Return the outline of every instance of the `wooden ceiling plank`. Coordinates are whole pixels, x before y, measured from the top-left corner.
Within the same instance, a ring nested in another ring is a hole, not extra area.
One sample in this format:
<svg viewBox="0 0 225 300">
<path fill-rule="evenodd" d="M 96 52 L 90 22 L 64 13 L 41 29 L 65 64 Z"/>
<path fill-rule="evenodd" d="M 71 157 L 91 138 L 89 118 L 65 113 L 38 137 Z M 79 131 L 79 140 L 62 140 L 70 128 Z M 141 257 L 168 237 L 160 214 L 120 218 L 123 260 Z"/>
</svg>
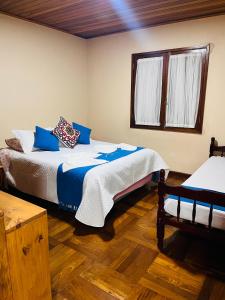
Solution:
<svg viewBox="0 0 225 300">
<path fill-rule="evenodd" d="M 213 4 L 209 4 L 208 1 L 203 0 L 200 2 L 207 2 L 203 5 L 199 5 L 199 1 L 192 1 L 192 7 L 189 6 L 184 3 L 180 3 L 172 6 L 164 7 L 160 7 L 154 10 L 153 10 L 150 15 L 147 9 L 138 8 L 140 10 L 135 10 L 132 15 L 128 14 L 127 17 L 125 16 L 126 23 L 132 22 L 135 16 L 135 20 L 140 20 L 146 16 L 149 19 L 159 15 L 164 15 L 171 11 L 173 12 L 175 9 L 179 14 L 179 11 L 183 12 L 195 9 L 202 9 L 203 11 L 210 6 L 211 8 Z M 122 24 L 125 22 L 114 12 L 113 14 L 109 14 L 105 16 L 99 17 L 95 15 L 87 19 L 83 17 L 84 18 L 77 18 L 65 21 L 64 22 L 60 21 L 53 23 L 49 21 L 44 21 L 47 23 L 57 27 L 64 27 L 69 28 L 70 26 L 73 30 L 77 26 L 95 26 L 96 22 L 99 26 L 103 26 L 111 22 L 115 22 L 115 26 L 118 22 Z M 222 6 L 225 6 L 223 3 L 222 2 Z M 215 5 L 216 8 L 219 5 Z"/>
<path fill-rule="evenodd" d="M 134 27 L 133 29 L 123 28 L 124 29 L 120 28 L 106 31 L 103 32 L 102 30 L 89 32 L 81 33 L 77 33 L 75 34 L 72 30 L 71 33 L 72 34 L 85 39 L 89 39 L 101 37 L 114 34 L 126 32 L 129 32 L 133 30 L 137 30 L 141 28 L 136 28 Z M 220 13 L 216 13 L 214 14 L 210 13 L 210 15 L 199 16 L 193 17 L 186 17 L 181 19 L 171 20 L 166 20 L 160 21 L 160 20 L 156 23 L 149 24 L 145 25 L 143 25 L 142 29 L 143 29 L 160 26 L 170 24 L 176 23 L 193 20 L 201 19 L 215 16 L 224 15 L 224 12 Z"/>
<path fill-rule="evenodd" d="M 178 20 L 182 21 L 183 18 L 188 19 L 199 18 L 217 14 L 225 14 L 225 8 L 221 9 L 215 8 L 214 10 L 210 10 L 206 11 L 203 13 L 199 10 L 198 15 L 197 13 L 193 16 L 193 12 L 188 12 L 184 14 L 180 15 L 177 12 L 168 16 L 166 20 L 166 21 L 162 18 L 159 16 L 157 16 L 151 19 L 151 21 L 150 22 L 148 18 L 142 19 L 142 26 L 145 27 L 152 26 L 156 26 L 160 23 L 160 24 L 164 24 L 168 22 L 171 23 L 173 20 L 177 22 Z M 75 28 L 74 31 L 72 28 L 71 32 L 75 34 L 75 32 L 80 35 L 84 33 L 89 33 L 94 32 L 98 30 L 101 31 L 103 27 L 91 26 L 93 27 L 86 28 L 82 30 L 82 29 Z M 127 30 L 129 29 L 122 23 L 116 26 L 113 24 L 109 23 L 108 26 L 104 26 L 104 31 L 114 28 L 119 31 L 119 28 L 123 26 L 123 29 L 120 31 Z M 137 27 L 135 23 L 131 24 L 130 23 L 130 28 L 135 29 L 140 29 L 140 27 Z"/>
<path fill-rule="evenodd" d="M 102 14 L 102 8 L 99 6 L 93 6 L 91 10 L 82 6 L 78 6 L 76 7 L 68 7 L 61 11 L 56 11 L 52 13 L 44 14 L 40 16 L 36 19 L 41 19 L 46 21 L 46 22 L 50 21 L 48 22 L 57 22 L 57 18 L 58 19 L 65 21 L 69 20 L 71 18 L 75 19 L 73 18 L 81 17 L 79 18 L 89 17 L 90 14 L 91 16 L 92 11 L 100 11 L 99 15 L 101 12 Z"/>
<path fill-rule="evenodd" d="M 65 16 L 65 21 L 70 15 L 73 19 L 74 16 L 79 17 L 89 17 L 94 14 L 95 15 L 100 15 L 106 13 L 116 13 L 115 9 L 111 4 L 106 2 L 100 3 L 101 2 L 96 3 L 91 0 L 86 0 L 86 5 L 74 6 L 73 8 L 71 5 L 69 12 L 70 13 Z M 178 0 L 159 0 L 155 2 L 146 2 L 146 0 L 141 0 L 143 1 L 135 1 L 131 7 L 131 5 L 125 6 L 131 9 L 134 9 L 139 7 L 140 9 L 143 7 L 152 9 L 160 5 L 169 5 L 174 2 L 178 2 Z M 61 12 L 56 9 L 55 11 L 51 13 L 51 18 L 58 17 L 62 18 L 66 12 L 67 14 L 67 11 L 63 10 Z M 48 16 L 48 14 L 45 10 L 45 12 L 38 16 L 43 17 L 47 14 Z M 128 9 L 126 8 L 126 9 L 122 9 L 120 10 L 121 14 L 124 10 L 126 11 Z M 183 0 L 183 2 L 190 2 L 190 0 Z M 31 17 L 36 17 L 36 15 L 32 15 Z M 201 1 L 199 0 L 194 0 L 197 1 Z M 90 9 L 91 6 L 91 11 Z"/>
<path fill-rule="evenodd" d="M 0 10 L 10 15 L 16 16 L 23 19 L 28 19 L 29 21 L 85 37 L 91 37 L 138 28 L 180 21 L 183 20 L 197 18 L 213 15 L 225 14 L 225 0 L 150 0 L 126 0 L 124 8 L 122 7 L 118 14 L 111 0 L 53 0 L 49 1 L 45 0 L 22 0 L 18 1 L 12 0 L 2 0 L 0 3 Z"/>
<path fill-rule="evenodd" d="M 41 10 L 34 12 L 36 11 L 31 11 L 29 15 L 30 19 L 31 18 L 41 17 L 46 15 L 51 14 L 51 15 L 59 13 L 61 10 L 62 14 L 66 8 L 67 9 L 69 8 L 71 11 L 75 5 L 77 6 L 83 3 L 83 0 L 76 1 L 76 3 L 75 4 L 73 0 L 69 0 L 71 1 L 67 1 L 68 3 L 63 2 L 63 5 L 61 1 L 60 0 L 61 4 L 60 5 L 48 8 L 43 11 L 44 10 L 40 11 Z"/>
<path fill-rule="evenodd" d="M 46 22 L 56 26 L 61 24 L 71 22 L 69 21 L 78 23 L 83 20 L 87 18 L 90 20 L 96 18 L 103 17 L 108 18 L 112 17 L 119 18 L 119 16 L 115 9 L 111 8 L 111 9 L 97 8 L 98 13 L 96 14 L 94 6 L 91 11 L 86 8 L 84 9 L 82 6 L 82 10 L 73 12 L 73 10 L 65 10 L 59 14 L 48 15 L 45 20 L 42 16 L 41 18 Z M 137 14 L 143 10 L 146 11 L 150 10 L 155 11 L 159 9 L 164 10 L 171 7 L 171 5 L 174 7 L 187 5 L 190 3 L 190 0 L 185 0 L 181 1 L 173 0 L 166 0 L 161 1 L 157 1 L 157 3 L 150 4 L 148 3 L 144 4 L 141 6 L 136 5 L 129 9 L 129 14 Z M 195 0 L 191 1 L 193 4 L 199 2 L 206 2 L 206 0 Z M 125 15 L 128 10 L 121 10 L 120 13 Z"/>
<path fill-rule="evenodd" d="M 162 13 L 157 12 L 157 13 L 153 12 L 151 16 L 149 16 L 148 12 L 145 11 L 141 14 L 139 14 L 138 18 L 140 21 L 140 25 L 143 21 L 147 20 L 151 25 L 151 19 L 153 22 L 155 18 L 168 18 L 168 16 L 172 16 L 173 17 L 180 14 L 180 18 L 183 15 L 199 15 L 199 12 L 202 16 L 205 12 L 207 14 L 211 11 L 213 12 L 211 13 L 220 12 L 225 12 L 225 5 L 222 5 L 219 7 L 212 8 L 206 7 L 203 8 L 198 6 L 190 8 L 191 7 L 180 10 L 168 9 Z M 89 23 L 81 24 L 76 24 L 70 23 L 59 24 L 57 25 L 61 28 L 67 28 L 66 25 L 68 24 L 68 28 L 72 29 L 72 33 L 73 32 L 77 30 L 78 33 L 95 28 L 97 29 L 100 28 L 105 28 L 114 26 L 118 26 L 127 25 L 120 19 L 114 19 L 110 21 L 108 17 L 106 20 L 100 20 L 97 22 L 94 20 L 87 22 Z M 132 23 L 137 23 L 135 22 L 134 22 L 133 18 L 127 18 L 126 20 L 131 26 L 132 28 Z"/>
<path fill-rule="evenodd" d="M 9 6 L 10 7 L 5 7 L 4 2 L 0 2 L 0 10 L 10 13 L 16 14 L 21 16 L 24 17 L 28 18 L 33 14 L 38 13 L 42 13 L 48 10 L 54 9 L 61 9 L 70 5 L 75 5 L 75 3 L 80 3 L 84 0 L 56 0 L 52 1 L 34 0 L 31 1 L 27 0 L 22 0 L 22 4 L 21 1 L 17 1 L 17 4 Z"/>
<path fill-rule="evenodd" d="M 20 1 L 11 1 L 11 4 L 9 0 L 8 3 L 9 1 L 8 5 L 5 5 L 5 1 L 1 1 L 0 4 L 0 9 L 3 11 L 8 11 L 6 12 L 21 14 L 27 11 L 28 9 L 28 11 L 34 7 L 36 7 L 38 4 L 40 7 L 40 0 L 33 0 L 32 2 L 28 0 L 22 0 Z M 46 3 L 42 1 L 42 4 L 40 8 L 43 9 L 43 5 Z"/>
<path fill-rule="evenodd" d="M 95 26 L 97 24 L 100 26 L 104 26 L 111 22 L 115 23 L 116 26 L 118 24 L 116 23 L 123 24 L 124 24 L 124 20 L 120 19 L 115 13 L 112 15 L 102 15 L 102 17 L 95 16 L 91 18 L 73 19 L 70 21 L 60 22 L 54 23 L 47 21 L 45 21 L 46 23 L 52 25 L 50 26 L 55 26 L 61 28 L 74 30 L 77 27 Z M 129 22 L 136 21 L 136 19 L 141 21 L 141 17 L 142 19 L 147 14 L 147 18 L 151 18 L 155 15 L 154 10 L 151 16 L 145 8 L 142 12 L 142 10 L 136 11 L 134 13 L 136 17 L 135 18 L 127 16 L 126 21 L 125 23 Z M 173 9 L 178 9 L 178 6 L 171 7 L 173 8 L 168 7 L 167 9 L 171 9 L 173 13 Z M 163 11 L 167 10 L 166 9 L 164 7 Z"/>
<path fill-rule="evenodd" d="M 105 4 L 104 0 L 94 0 L 96 1 L 90 0 L 75 0 L 77 1 L 69 0 L 59 0 L 59 4 L 57 5 L 46 7 L 45 9 L 34 11 L 36 10 L 30 10 L 29 14 L 29 18 L 39 17 L 44 18 L 45 15 L 50 15 L 56 17 L 65 15 L 64 14 L 66 9 L 76 15 L 80 8 L 87 9 L 88 9 L 88 6 L 92 6 L 97 8 L 95 9 L 99 9 L 97 5 L 101 5 Z"/>
</svg>

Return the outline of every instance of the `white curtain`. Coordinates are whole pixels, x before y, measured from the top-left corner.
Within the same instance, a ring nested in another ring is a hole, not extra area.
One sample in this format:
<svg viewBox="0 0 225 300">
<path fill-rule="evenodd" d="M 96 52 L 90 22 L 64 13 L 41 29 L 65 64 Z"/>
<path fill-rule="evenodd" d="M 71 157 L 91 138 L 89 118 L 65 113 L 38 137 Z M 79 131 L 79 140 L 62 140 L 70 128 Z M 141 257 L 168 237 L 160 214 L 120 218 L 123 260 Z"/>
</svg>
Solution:
<svg viewBox="0 0 225 300">
<path fill-rule="evenodd" d="M 167 96 L 166 124 L 167 127 L 173 127 L 194 128 L 195 126 L 198 111 L 200 92 L 201 79 L 202 59 L 202 52 L 197 52 L 195 53 L 189 53 L 185 54 L 171 55 L 169 61 L 168 81 Z"/>
<path fill-rule="evenodd" d="M 160 126 L 160 113 L 161 101 L 162 79 L 163 61 L 163 57 L 154 57 L 150 58 L 139 59 L 137 62 L 136 76 L 135 95 L 134 103 L 135 115 L 135 124 L 140 125 L 149 125 Z"/>
</svg>

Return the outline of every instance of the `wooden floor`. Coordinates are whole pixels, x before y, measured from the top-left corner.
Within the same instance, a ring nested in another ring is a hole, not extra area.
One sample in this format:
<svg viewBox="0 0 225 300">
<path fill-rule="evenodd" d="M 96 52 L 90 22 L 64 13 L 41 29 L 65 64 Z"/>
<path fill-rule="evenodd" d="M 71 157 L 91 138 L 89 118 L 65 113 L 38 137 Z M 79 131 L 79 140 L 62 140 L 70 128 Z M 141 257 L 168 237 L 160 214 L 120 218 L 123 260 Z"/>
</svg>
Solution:
<svg viewBox="0 0 225 300">
<path fill-rule="evenodd" d="M 91 228 L 74 221 L 73 215 L 52 208 L 48 209 L 50 255 L 50 263 L 53 300 L 109 300 L 118 299 L 141 300 L 146 299 L 157 300 L 176 299 L 221 300 L 225 299 L 225 246 L 216 244 L 213 246 L 207 241 L 196 239 L 178 232 L 171 228 L 167 228 L 168 244 L 168 255 L 160 254 L 156 245 L 156 219 L 157 193 L 156 189 L 150 192 L 144 187 L 131 194 L 115 205 L 107 220 L 104 228 Z M 180 183 L 185 179 L 173 176 L 169 179 L 171 183 Z M 215 275 L 206 275 L 207 270 L 215 271 Z"/>
</svg>

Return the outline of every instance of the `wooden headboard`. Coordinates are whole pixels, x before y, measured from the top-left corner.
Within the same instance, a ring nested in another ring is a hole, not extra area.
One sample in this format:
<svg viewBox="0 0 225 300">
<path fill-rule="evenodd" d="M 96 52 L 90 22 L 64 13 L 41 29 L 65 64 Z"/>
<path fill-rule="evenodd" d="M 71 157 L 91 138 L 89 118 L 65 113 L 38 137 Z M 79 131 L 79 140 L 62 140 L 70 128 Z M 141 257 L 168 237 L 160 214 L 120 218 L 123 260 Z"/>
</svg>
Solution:
<svg viewBox="0 0 225 300">
<path fill-rule="evenodd" d="M 214 136 L 213 138 L 212 136 L 211 140 L 209 153 L 209 157 L 214 156 L 215 154 L 215 152 L 220 153 L 221 157 L 223 157 L 225 153 L 225 146 L 218 146 L 218 144 Z"/>
</svg>

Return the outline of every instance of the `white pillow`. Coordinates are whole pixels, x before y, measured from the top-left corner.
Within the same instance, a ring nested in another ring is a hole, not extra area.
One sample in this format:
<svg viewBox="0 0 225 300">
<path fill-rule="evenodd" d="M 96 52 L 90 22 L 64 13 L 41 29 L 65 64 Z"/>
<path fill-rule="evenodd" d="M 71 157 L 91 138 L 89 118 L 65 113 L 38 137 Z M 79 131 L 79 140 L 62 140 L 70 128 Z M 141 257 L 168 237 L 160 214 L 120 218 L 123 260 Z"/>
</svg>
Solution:
<svg viewBox="0 0 225 300">
<path fill-rule="evenodd" d="M 34 132 L 31 130 L 12 130 L 12 132 L 15 136 L 18 140 L 19 139 L 21 146 L 23 150 L 23 152 L 27 154 L 32 152 L 33 151 L 34 139 Z"/>
</svg>

